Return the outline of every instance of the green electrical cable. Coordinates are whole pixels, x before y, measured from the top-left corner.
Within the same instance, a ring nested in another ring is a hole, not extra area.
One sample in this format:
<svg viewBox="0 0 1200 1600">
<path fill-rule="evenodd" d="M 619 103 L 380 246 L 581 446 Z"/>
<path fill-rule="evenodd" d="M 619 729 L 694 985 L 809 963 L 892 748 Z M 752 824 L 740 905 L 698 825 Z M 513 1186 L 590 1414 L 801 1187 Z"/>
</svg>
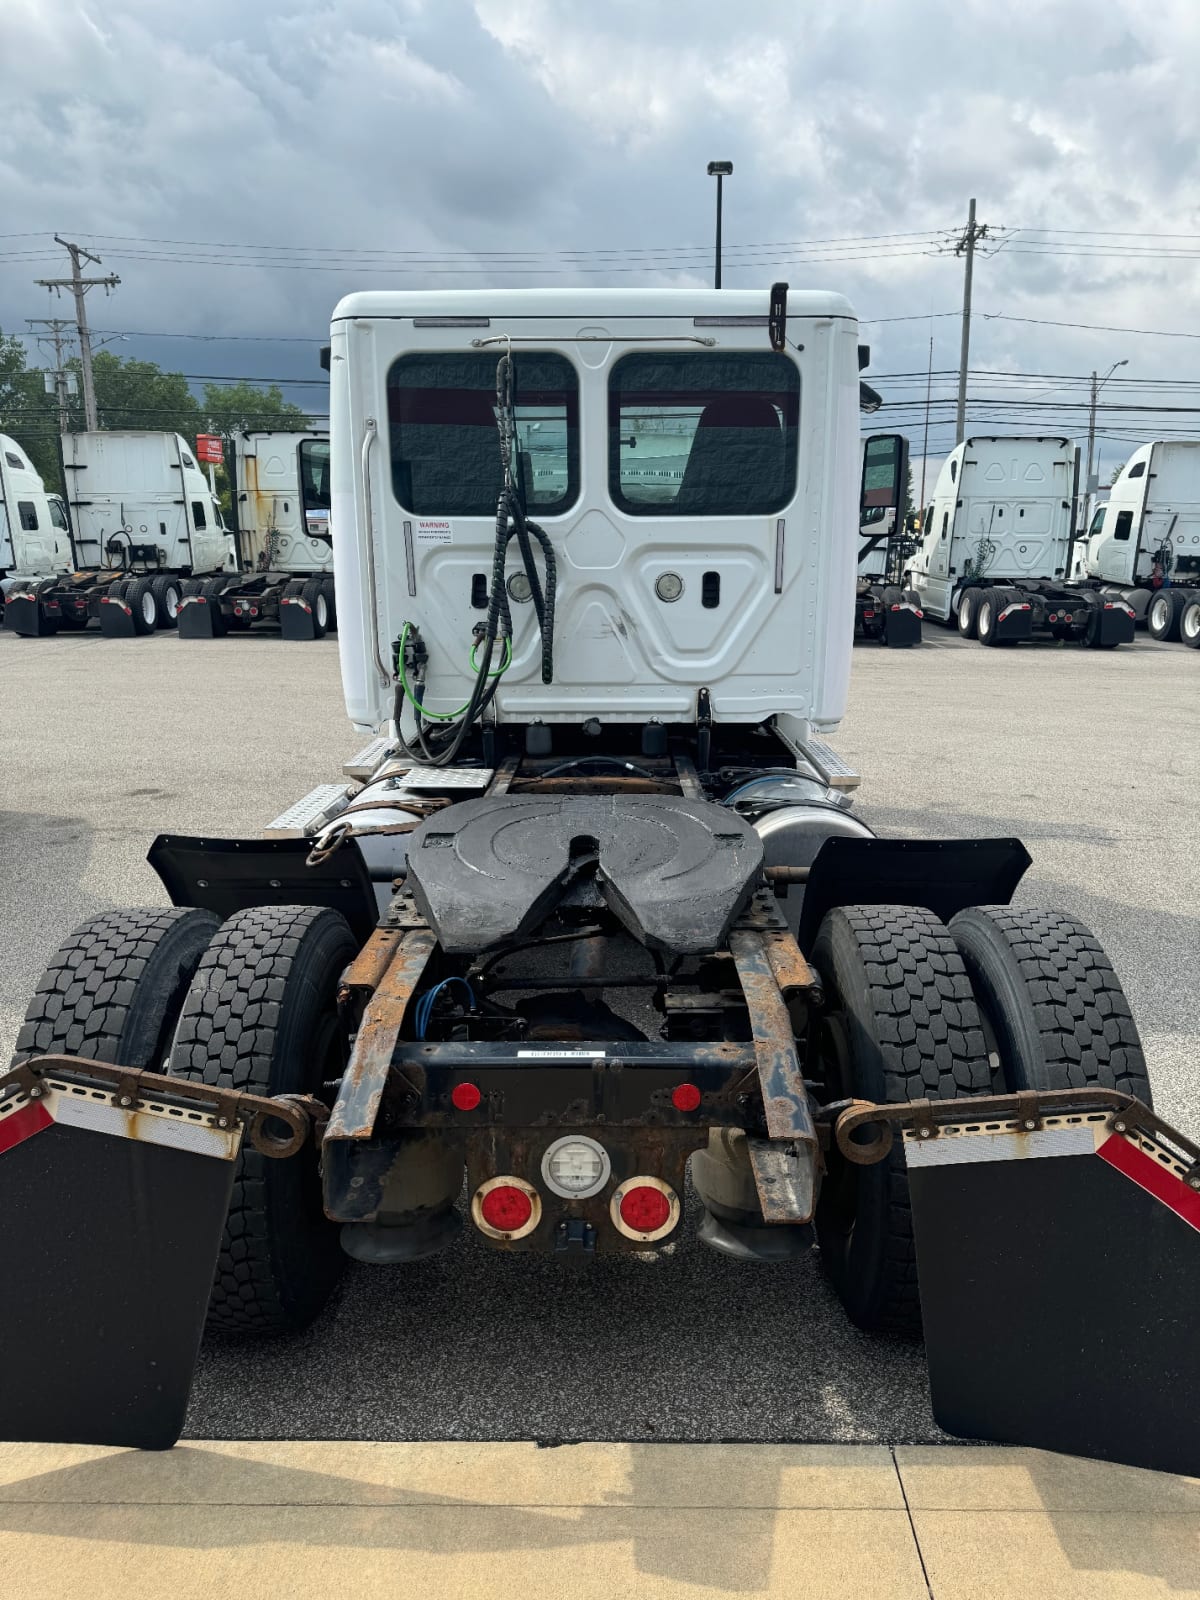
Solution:
<svg viewBox="0 0 1200 1600">
<path fill-rule="evenodd" d="M 405 666 L 405 649 L 412 626 L 406 622 L 403 626 L 397 656 L 397 663 L 401 685 L 408 700 L 419 714 L 430 720 L 454 722 L 469 708 L 470 700 L 452 713 L 439 713 L 430 711 L 419 702 L 408 681 Z M 500 667 L 488 673 L 489 678 L 500 677 L 512 662 L 511 642 L 506 636 L 503 640 L 504 651 Z M 478 647 L 478 642 L 471 649 L 470 662 L 473 671 L 478 671 L 475 659 Z"/>
</svg>

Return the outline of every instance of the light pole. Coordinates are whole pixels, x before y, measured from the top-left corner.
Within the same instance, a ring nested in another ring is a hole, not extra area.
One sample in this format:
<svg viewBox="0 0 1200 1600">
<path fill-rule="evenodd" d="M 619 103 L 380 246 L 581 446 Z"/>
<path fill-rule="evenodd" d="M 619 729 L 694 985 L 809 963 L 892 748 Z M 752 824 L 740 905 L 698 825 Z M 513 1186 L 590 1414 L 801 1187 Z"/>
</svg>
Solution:
<svg viewBox="0 0 1200 1600">
<path fill-rule="evenodd" d="M 722 285 L 722 189 L 724 177 L 732 175 L 733 165 L 731 161 L 709 161 L 707 168 L 708 175 L 715 176 L 717 180 L 715 249 L 714 266 L 714 287 L 719 290 Z"/>
<path fill-rule="evenodd" d="M 1084 508 L 1084 532 L 1089 521 L 1090 499 L 1093 492 L 1093 468 L 1098 397 L 1104 385 L 1110 379 L 1117 368 L 1128 364 L 1128 359 L 1122 359 L 1113 363 L 1103 379 L 1098 380 L 1097 372 L 1093 370 L 1091 380 L 1087 456 L 1087 465 L 1085 479 Z"/>
</svg>

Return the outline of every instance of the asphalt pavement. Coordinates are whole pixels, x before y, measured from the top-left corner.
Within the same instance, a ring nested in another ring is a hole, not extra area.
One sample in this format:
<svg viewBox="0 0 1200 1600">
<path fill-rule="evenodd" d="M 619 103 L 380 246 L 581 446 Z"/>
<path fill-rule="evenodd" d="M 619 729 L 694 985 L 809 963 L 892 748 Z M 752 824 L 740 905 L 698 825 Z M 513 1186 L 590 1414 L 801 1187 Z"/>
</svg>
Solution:
<svg viewBox="0 0 1200 1600">
<path fill-rule="evenodd" d="M 742 1268 L 697 1246 L 687 1229 L 681 1242 L 652 1260 L 620 1258 L 569 1271 L 546 1259 L 497 1255 L 468 1234 L 446 1255 L 405 1271 L 351 1266 L 336 1302 L 305 1335 L 252 1345 L 210 1340 L 203 1350 L 187 1432 L 211 1439 L 755 1440 L 920 1443 L 940 1438 L 930 1415 L 921 1347 L 859 1335 L 844 1318 L 813 1256 L 786 1267 Z M 831 743 L 864 774 L 859 810 L 879 832 L 936 838 L 1018 834 L 1035 858 L 1016 903 L 1068 909 L 1089 924 L 1110 952 L 1142 1034 L 1159 1109 L 1184 1131 L 1200 1137 L 1195 1011 L 1200 987 L 1200 839 L 1195 800 L 1200 763 L 1200 653 L 1146 639 L 1108 654 L 1049 644 L 989 651 L 931 627 L 921 648 L 899 653 L 868 645 L 856 648 L 849 715 Z M 266 632 L 204 643 L 165 635 L 119 642 L 92 633 L 35 641 L 0 633 L 0 1060 L 8 1055 L 28 997 L 49 954 L 78 922 L 111 907 L 166 903 L 144 854 L 158 831 L 250 835 L 316 783 L 339 778 L 341 762 L 363 743 L 343 718 L 334 641 L 288 645 Z"/>
</svg>

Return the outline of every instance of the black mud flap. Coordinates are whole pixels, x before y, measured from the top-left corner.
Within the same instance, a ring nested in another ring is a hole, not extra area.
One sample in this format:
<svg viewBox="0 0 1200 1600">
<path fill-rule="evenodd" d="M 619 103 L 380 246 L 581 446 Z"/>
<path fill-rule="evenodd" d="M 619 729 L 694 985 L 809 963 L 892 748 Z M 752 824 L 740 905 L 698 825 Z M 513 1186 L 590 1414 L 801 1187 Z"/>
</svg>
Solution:
<svg viewBox="0 0 1200 1600">
<path fill-rule="evenodd" d="M 1030 1446 L 1187 1475 L 1200 1474 L 1200 1188 L 1200 1161 L 1179 1158 L 1155 1132 L 1114 1130 L 1121 1117 L 1103 1112 L 1047 1119 L 1029 1133 L 1019 1123 L 981 1122 L 926 1136 L 904 1135 L 934 1418 L 955 1435 Z"/>
<path fill-rule="evenodd" d="M 143 1099 L 135 1110 L 122 1109 L 115 1090 L 79 1081 L 70 1071 L 38 1083 L 38 1098 L 0 1078 L 0 1280 L 3 1284 L 4 1361 L 0 1363 L 0 1438 L 11 1441 L 62 1442 L 169 1449 L 181 1432 L 232 1185 L 242 1126 L 235 1121 L 223 1130 L 193 1102 Z"/>
<path fill-rule="evenodd" d="M 1109 600 L 1104 602 L 1100 610 L 1099 638 L 1102 645 L 1122 645 L 1134 642 L 1136 627 L 1136 616 L 1126 602 L 1119 600 Z"/>
<path fill-rule="evenodd" d="M 132 638 L 137 633 L 134 626 L 132 609 L 123 599 L 107 594 L 100 597 L 98 614 L 101 629 L 105 637 L 114 638 Z"/>
<path fill-rule="evenodd" d="M 219 603 L 204 596 L 188 595 L 181 600 L 177 615 L 177 631 L 180 638 L 212 639 L 222 631 Z"/>
<path fill-rule="evenodd" d="M 1033 618 L 1032 607 L 1026 602 L 1013 602 L 1009 601 L 1000 611 L 995 620 L 996 639 L 1003 643 L 1028 641 L 1033 637 Z"/>
<path fill-rule="evenodd" d="M 886 608 L 885 630 L 884 639 L 889 648 L 905 648 L 920 644 L 922 636 L 921 613 L 908 603 L 892 605 Z"/>
<path fill-rule="evenodd" d="M 298 596 L 285 597 L 280 600 L 279 612 L 281 632 L 283 639 L 303 641 L 316 640 L 316 635 L 312 607 Z"/>
<path fill-rule="evenodd" d="M 56 600 L 43 601 L 35 594 L 15 594 L 9 593 L 4 602 L 4 625 L 6 629 L 25 637 L 37 637 L 57 633 L 60 617 L 60 609 Z"/>
</svg>

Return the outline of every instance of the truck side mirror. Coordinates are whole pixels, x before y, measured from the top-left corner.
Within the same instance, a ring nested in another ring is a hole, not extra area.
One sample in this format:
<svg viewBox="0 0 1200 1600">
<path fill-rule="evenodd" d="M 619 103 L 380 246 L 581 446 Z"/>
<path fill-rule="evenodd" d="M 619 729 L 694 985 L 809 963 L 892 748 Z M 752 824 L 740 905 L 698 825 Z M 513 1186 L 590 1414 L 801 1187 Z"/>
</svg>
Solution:
<svg viewBox="0 0 1200 1600">
<path fill-rule="evenodd" d="M 902 512 L 907 500 L 909 451 L 907 438 L 896 433 L 869 436 L 863 450 L 860 490 L 860 522 L 868 510 L 873 508 L 892 509 Z"/>
</svg>

